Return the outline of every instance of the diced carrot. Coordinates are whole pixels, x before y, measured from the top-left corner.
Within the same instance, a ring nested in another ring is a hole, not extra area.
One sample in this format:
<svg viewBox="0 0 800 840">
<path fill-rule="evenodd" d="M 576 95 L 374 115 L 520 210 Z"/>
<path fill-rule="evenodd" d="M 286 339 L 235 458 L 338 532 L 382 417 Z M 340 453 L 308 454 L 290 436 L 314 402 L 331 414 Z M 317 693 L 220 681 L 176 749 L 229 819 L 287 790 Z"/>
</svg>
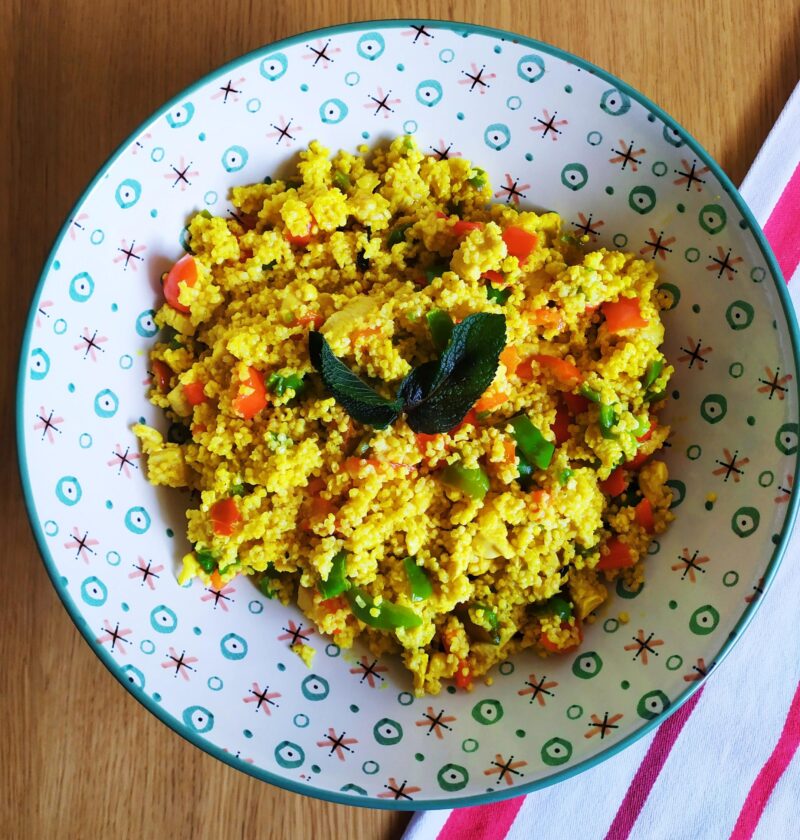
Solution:
<svg viewBox="0 0 800 840">
<path fill-rule="evenodd" d="M 234 526 L 241 521 L 241 516 L 234 498 L 226 498 L 218 501 L 211 507 L 210 512 L 214 533 L 218 535 L 230 536 L 234 531 Z"/>
<path fill-rule="evenodd" d="M 504 274 L 495 270 L 487 270 L 481 274 L 481 278 L 489 281 L 495 286 L 504 286 L 507 282 Z"/>
<path fill-rule="evenodd" d="M 312 224 L 309 222 L 308 228 L 306 233 L 301 235 L 295 236 L 287 229 L 284 233 L 284 237 L 290 244 L 298 246 L 305 246 L 309 244 L 312 238 L 311 232 L 312 228 Z"/>
<path fill-rule="evenodd" d="M 473 230 L 478 230 L 483 228 L 484 226 L 482 222 L 472 222 L 463 220 L 459 220 L 452 226 L 452 232 L 459 237 L 468 233 Z"/>
<path fill-rule="evenodd" d="M 532 359 L 528 358 L 518 364 L 516 371 L 517 376 L 524 381 L 531 381 L 534 376 L 532 366 Z"/>
<path fill-rule="evenodd" d="M 323 324 L 325 319 L 318 313 L 314 312 L 309 312 L 294 318 L 293 325 L 297 326 L 298 325 L 306 327 L 312 325 L 316 331 Z"/>
<path fill-rule="evenodd" d="M 634 458 L 624 464 L 624 467 L 629 470 L 638 470 L 649 458 L 651 455 L 639 452 Z"/>
<path fill-rule="evenodd" d="M 366 328 L 358 329 L 351 332 L 349 336 L 351 343 L 355 343 L 359 338 L 366 337 L 380 333 L 380 327 L 368 327 Z"/>
<path fill-rule="evenodd" d="M 460 660 L 457 667 L 454 677 L 454 680 L 457 687 L 463 689 L 467 689 L 472 685 L 471 672 L 468 661 L 466 660 Z"/>
<path fill-rule="evenodd" d="M 492 391 L 488 391 L 475 403 L 474 410 L 478 412 L 491 410 L 505 403 L 508 399 L 508 394 L 500 391 Z"/>
<path fill-rule="evenodd" d="M 621 297 L 615 302 L 607 302 L 602 305 L 601 309 L 606 321 L 607 330 L 614 333 L 631 328 L 647 327 L 648 321 L 642 317 L 638 298 Z"/>
<path fill-rule="evenodd" d="M 314 496 L 311 501 L 311 515 L 314 517 L 326 518 L 331 513 L 335 512 L 335 507 L 332 501 L 319 496 Z"/>
<path fill-rule="evenodd" d="M 448 218 L 447 214 L 440 210 L 435 212 L 435 216 L 438 218 L 446 219 Z"/>
<path fill-rule="evenodd" d="M 584 314 L 591 316 L 598 310 L 600 306 L 598 303 L 594 305 L 587 305 L 584 310 Z"/>
<path fill-rule="evenodd" d="M 310 495 L 313 496 L 319 495 L 326 486 L 325 480 L 320 477 L 314 477 L 308 481 L 307 490 Z"/>
<path fill-rule="evenodd" d="M 599 486 L 603 492 L 610 497 L 616 497 L 622 494 L 625 490 L 628 484 L 626 472 L 622 467 L 617 467 L 610 475 L 607 479 L 599 482 Z"/>
<path fill-rule="evenodd" d="M 549 494 L 546 490 L 540 489 L 535 489 L 529 494 L 530 498 L 530 503 L 532 507 L 539 508 L 543 506 L 549 499 Z"/>
<path fill-rule="evenodd" d="M 561 445 L 571 438 L 569 428 L 571 418 L 565 406 L 561 404 L 557 407 L 555 420 L 551 427 L 555 437 L 556 444 Z"/>
<path fill-rule="evenodd" d="M 327 613 L 332 613 L 337 612 L 347 607 L 347 602 L 343 596 L 339 596 L 330 598 L 320 601 L 319 606 Z"/>
<path fill-rule="evenodd" d="M 191 425 L 191 432 L 193 436 L 200 434 L 206 431 L 206 427 L 205 424 L 200 424 L 199 423 Z"/>
<path fill-rule="evenodd" d="M 173 372 L 166 363 L 158 359 L 154 359 L 151 364 L 153 377 L 158 389 L 163 393 L 170 391 L 170 379 Z"/>
<path fill-rule="evenodd" d="M 514 373 L 520 361 L 520 357 L 515 347 L 509 344 L 500 354 L 499 358 L 506 368 L 507 371 L 510 375 Z"/>
<path fill-rule="evenodd" d="M 257 415 L 267 404 L 267 397 L 263 374 L 255 368 L 250 367 L 248 381 L 240 384 L 238 394 L 232 403 L 234 411 L 241 417 L 248 420 Z"/>
<path fill-rule="evenodd" d="M 504 438 L 503 443 L 506 463 L 515 463 L 516 459 L 516 444 L 514 440 L 510 438 Z"/>
<path fill-rule="evenodd" d="M 601 549 L 601 554 L 600 559 L 595 568 L 602 571 L 609 570 L 614 570 L 632 566 L 634 562 L 634 558 L 630 546 L 619 539 L 619 537 L 614 536 L 607 543 L 604 549 Z"/>
<path fill-rule="evenodd" d="M 551 653 L 566 653 L 574 650 L 579 647 L 583 640 L 582 626 L 578 623 L 574 626 L 578 632 L 578 638 L 573 644 L 565 647 L 560 647 L 550 640 L 546 633 L 542 632 L 539 641 L 542 646 Z M 567 621 L 561 623 L 561 630 L 571 629 L 573 626 Z"/>
<path fill-rule="evenodd" d="M 207 400 L 204 391 L 204 384 L 201 380 L 183 384 L 183 391 L 186 398 L 190 405 L 195 406 L 203 403 Z"/>
<path fill-rule="evenodd" d="M 446 434 L 453 434 L 466 425 L 471 425 L 475 427 L 479 426 L 479 421 L 477 417 L 477 410 L 473 407 L 465 416 L 461 422 Z"/>
<path fill-rule="evenodd" d="M 174 264 L 164 279 L 163 284 L 163 291 L 166 302 L 173 308 L 182 313 L 189 313 L 191 309 L 180 302 L 179 297 L 182 284 L 192 288 L 195 284 L 197 279 L 197 266 L 192 255 L 186 254 Z"/>
<path fill-rule="evenodd" d="M 586 412 L 589 406 L 589 400 L 582 395 L 565 392 L 562 395 L 567 407 L 573 416 L 576 417 L 580 414 Z"/>
<path fill-rule="evenodd" d="M 423 453 L 426 451 L 427 445 L 429 442 L 434 441 L 439 438 L 438 434 L 417 433 L 415 436 L 418 449 Z"/>
<path fill-rule="evenodd" d="M 653 511 L 651 503 L 647 498 L 643 498 L 635 507 L 635 517 L 637 522 L 649 533 L 653 533 L 655 529 L 655 523 Z"/>
<path fill-rule="evenodd" d="M 579 369 L 573 364 L 564 359 L 554 356 L 542 354 L 535 354 L 532 358 L 541 366 L 546 368 L 551 371 L 555 378 L 561 383 L 568 386 L 573 387 L 581 381 L 583 377 Z"/>
<path fill-rule="evenodd" d="M 538 240 L 537 236 L 527 231 L 520 227 L 511 225 L 503 231 L 502 238 L 506 245 L 507 249 L 509 255 L 514 256 L 522 263 L 536 247 Z"/>
<path fill-rule="evenodd" d="M 558 330 L 563 329 L 565 324 L 561 310 L 557 308 L 547 307 L 543 307 L 535 310 L 530 310 L 525 313 L 527 319 L 531 324 L 542 326 L 548 329 L 553 329 Z"/>
<path fill-rule="evenodd" d="M 212 586 L 215 590 L 220 591 L 223 589 L 224 585 L 218 570 L 214 570 L 210 576 L 210 581 Z"/>
</svg>

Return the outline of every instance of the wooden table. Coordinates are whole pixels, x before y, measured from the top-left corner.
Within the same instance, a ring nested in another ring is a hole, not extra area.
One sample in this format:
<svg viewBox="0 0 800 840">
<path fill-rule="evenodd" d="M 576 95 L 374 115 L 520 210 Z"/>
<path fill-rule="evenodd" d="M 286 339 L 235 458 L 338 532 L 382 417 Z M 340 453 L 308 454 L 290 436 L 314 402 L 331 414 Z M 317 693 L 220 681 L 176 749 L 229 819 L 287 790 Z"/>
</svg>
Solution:
<svg viewBox="0 0 800 840">
<path fill-rule="evenodd" d="M 299 837 L 399 837 L 408 820 L 406 815 L 333 805 L 287 793 L 240 774 L 198 751 L 145 712 L 109 675 L 74 629 L 46 576 L 28 528 L 12 450 L 17 353 L 29 301 L 51 242 L 79 193 L 112 150 L 162 102 L 209 70 L 255 47 L 306 29 L 354 20 L 385 17 L 451 18 L 511 29 L 572 51 L 620 76 L 664 107 L 718 159 L 736 183 L 740 181 L 800 74 L 800 0 L 734 0 L 619 3 L 607 0 L 561 3 L 390 0 L 253 2 L 249 0 L 194 0 L 193 4 L 144 0 L 43 0 L 37 3 L 7 0 L 0 5 L 0 110 L 0 252 L 3 258 L 0 338 L 4 353 L 0 433 L 9 450 L 1 463 L 5 488 L 0 597 L 0 703 L 4 732 L 0 770 L 0 834 L 11 837 Z"/>
</svg>

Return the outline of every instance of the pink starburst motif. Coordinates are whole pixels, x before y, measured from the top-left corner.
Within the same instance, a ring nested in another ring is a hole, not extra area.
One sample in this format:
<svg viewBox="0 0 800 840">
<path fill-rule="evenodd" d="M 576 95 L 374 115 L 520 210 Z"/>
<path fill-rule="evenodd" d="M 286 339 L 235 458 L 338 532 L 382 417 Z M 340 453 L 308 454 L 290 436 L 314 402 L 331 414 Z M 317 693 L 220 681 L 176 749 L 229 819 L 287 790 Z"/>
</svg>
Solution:
<svg viewBox="0 0 800 840">
<path fill-rule="evenodd" d="M 554 111 L 552 117 L 547 109 L 543 109 L 543 118 L 536 117 L 536 125 L 531 126 L 529 129 L 535 132 L 542 132 L 542 139 L 549 135 L 552 141 L 556 141 L 562 132 L 558 127 L 569 124 L 567 119 L 556 120 L 557 111 Z"/>
<path fill-rule="evenodd" d="M 785 486 L 783 485 L 778 485 L 778 489 L 783 492 L 781 494 L 775 497 L 774 501 L 779 504 L 788 502 L 793 491 L 793 481 L 794 477 L 793 474 L 787 474 Z"/>
<path fill-rule="evenodd" d="M 592 241 L 596 241 L 599 234 L 599 228 L 604 225 L 604 220 L 594 220 L 592 212 L 589 213 L 588 217 L 582 212 L 578 212 L 578 222 L 573 221 L 572 224 L 576 229 L 576 231 L 581 237 L 585 235 L 590 237 Z"/>
<path fill-rule="evenodd" d="M 107 337 L 98 335 L 97 329 L 90 333 L 88 328 L 84 327 L 81 340 L 72 347 L 76 350 L 83 351 L 83 358 L 89 357 L 93 363 L 97 361 L 97 353 L 105 352 L 101 345 L 108 341 Z"/>
<path fill-rule="evenodd" d="M 304 631 L 302 622 L 297 624 L 292 620 L 288 620 L 288 627 L 283 627 L 284 633 L 276 637 L 280 641 L 288 640 L 291 646 L 298 643 L 305 643 L 314 632 L 313 628 L 306 628 Z"/>
<path fill-rule="evenodd" d="M 187 656 L 184 650 L 179 655 L 174 648 L 170 647 L 168 659 L 160 664 L 163 669 L 172 668 L 174 672 L 173 676 L 176 677 L 180 674 L 183 679 L 187 681 L 190 679 L 189 672 L 197 670 L 190 666 L 199 660 L 195 657 Z"/>
<path fill-rule="evenodd" d="M 42 317 L 50 319 L 50 314 L 46 311 L 53 306 L 53 300 L 45 300 L 47 301 L 42 301 L 38 304 L 35 322 L 35 327 L 40 328 L 42 324 Z"/>
<path fill-rule="evenodd" d="M 228 603 L 234 601 L 230 596 L 237 590 L 232 586 L 224 585 L 220 588 L 209 587 L 205 590 L 205 594 L 199 599 L 204 602 L 213 601 L 213 606 L 215 610 L 218 605 L 223 611 L 227 612 L 229 608 Z"/>
<path fill-rule="evenodd" d="M 148 131 L 139 138 L 140 139 L 135 140 L 130 149 L 132 155 L 137 155 L 140 151 L 144 149 L 144 141 L 151 139 L 151 135 Z"/>
<path fill-rule="evenodd" d="M 330 46 L 331 40 L 326 40 L 318 39 L 315 46 L 307 45 L 309 52 L 302 55 L 304 60 L 312 61 L 312 67 L 320 66 L 326 70 L 334 61 L 332 56 L 341 52 L 341 48 Z M 369 56 L 369 52 L 377 50 L 378 46 L 376 42 L 365 41 L 363 48 Z"/>
<path fill-rule="evenodd" d="M 111 642 L 110 651 L 118 651 L 121 655 L 126 655 L 125 644 L 131 644 L 131 640 L 124 638 L 132 633 L 132 629 L 129 628 L 121 629 L 118 621 L 113 628 L 108 619 L 104 619 L 104 633 L 96 638 L 96 643 L 101 644 Z"/>
<path fill-rule="evenodd" d="M 403 799 L 406 800 L 412 800 L 413 798 L 410 794 L 421 791 L 421 788 L 417 786 L 409 786 L 407 780 L 403 780 L 399 785 L 396 777 L 388 777 L 388 784 L 384 784 L 385 791 L 377 794 L 377 798 L 391 798 L 395 800 Z"/>
<path fill-rule="evenodd" d="M 138 563 L 133 565 L 135 570 L 128 575 L 129 579 L 141 578 L 141 582 L 142 586 L 147 585 L 151 590 L 155 590 L 155 582 L 160 576 L 160 572 L 164 569 L 163 565 L 154 566 L 152 562 L 141 557 L 138 557 Z"/>
<path fill-rule="evenodd" d="M 99 544 L 98 540 L 88 538 L 88 531 L 83 532 L 82 536 L 77 526 L 73 526 L 71 533 L 73 539 L 64 543 L 64 548 L 72 550 L 75 549 L 75 558 L 82 557 L 85 563 L 89 564 L 90 560 L 89 554 L 97 554 L 92 547 Z"/>
<path fill-rule="evenodd" d="M 171 188 L 179 187 L 182 192 L 188 187 L 191 186 L 191 179 L 196 178 L 199 174 L 199 170 L 192 170 L 192 160 L 187 163 L 183 155 L 181 155 L 177 166 L 174 164 L 170 164 L 169 171 L 163 174 L 163 177 L 172 181 Z"/>
<path fill-rule="evenodd" d="M 136 245 L 134 239 L 128 246 L 127 239 L 120 239 L 121 247 L 116 248 L 118 255 L 112 259 L 115 264 L 123 262 L 123 270 L 127 270 L 130 267 L 133 271 L 137 271 L 137 264 L 145 259 L 141 254 L 148 249 L 146 245 Z"/>
<path fill-rule="evenodd" d="M 531 187 L 530 183 L 520 184 L 518 179 L 513 178 L 510 173 L 505 173 L 505 184 L 494 194 L 496 198 L 505 197 L 507 204 L 512 202 L 517 206 L 521 199 L 526 197 L 525 191 Z"/>
<path fill-rule="evenodd" d="M 370 686 L 374 688 L 378 683 L 383 682 L 384 678 L 380 673 L 388 671 L 387 667 L 378 664 L 378 660 L 373 658 L 370 662 L 370 657 L 362 656 L 359 661 L 357 666 L 349 669 L 351 674 L 360 675 L 360 682 L 362 683 L 366 680 Z"/>
<path fill-rule="evenodd" d="M 465 78 L 459 79 L 458 83 L 462 85 L 469 85 L 469 93 L 477 89 L 483 95 L 490 86 L 489 81 L 496 78 L 496 73 L 485 73 L 485 66 L 478 67 L 477 63 L 471 62 L 471 72 L 464 70 L 461 71 Z"/>
<path fill-rule="evenodd" d="M 294 123 L 293 118 L 287 119 L 281 114 L 278 121 L 270 124 L 275 131 L 269 132 L 265 135 L 269 139 L 275 139 L 276 145 L 283 143 L 286 147 L 290 147 L 296 139 L 296 134 L 303 131 L 303 127 Z"/>
<path fill-rule="evenodd" d="M 47 412 L 44 406 L 40 406 L 39 412 L 36 416 L 36 421 L 33 426 L 34 431 L 42 431 L 42 440 L 47 437 L 49 443 L 54 443 L 56 439 L 56 434 L 61 434 L 61 430 L 57 426 L 64 422 L 64 418 L 59 416 L 54 416 L 55 412 L 51 410 Z"/>
<path fill-rule="evenodd" d="M 401 102 L 400 98 L 390 98 L 391 94 L 391 90 L 384 92 L 383 87 L 377 87 L 377 91 L 376 95 L 368 95 L 368 102 L 364 104 L 363 108 L 373 109 L 373 117 L 382 112 L 385 119 L 388 119 L 390 115 L 394 110 L 393 106 Z"/>
<path fill-rule="evenodd" d="M 433 33 L 427 30 L 424 24 L 422 25 L 412 25 L 409 30 L 405 30 L 401 33 L 403 37 L 412 37 L 413 39 L 412 43 L 416 44 L 421 38 L 421 42 L 424 46 L 428 46 L 435 37 Z"/>
<path fill-rule="evenodd" d="M 127 479 L 132 477 L 131 469 L 138 469 L 138 465 L 135 462 L 141 458 L 140 453 L 131 453 L 129 445 L 123 449 L 121 444 L 117 443 L 114 450 L 112 459 L 106 462 L 108 466 L 112 466 L 117 468 L 118 474 L 124 474 Z"/>
<path fill-rule="evenodd" d="M 710 670 L 710 666 L 707 666 L 703 658 L 698 658 L 690 671 L 683 675 L 683 680 L 687 682 L 695 682 L 705 678 Z"/>
<path fill-rule="evenodd" d="M 246 80 L 244 76 L 236 80 L 228 79 L 224 86 L 220 86 L 217 91 L 211 97 L 212 100 L 223 99 L 223 104 L 227 104 L 229 99 L 234 102 L 239 101 L 239 95 L 242 91 L 242 85 Z"/>
<path fill-rule="evenodd" d="M 247 696 L 243 697 L 243 702 L 248 703 L 256 703 L 255 712 L 262 710 L 269 716 L 271 713 L 271 706 L 278 707 L 279 704 L 273 702 L 274 698 L 278 698 L 282 696 L 279 692 L 269 692 L 269 686 L 265 686 L 263 691 L 256 682 L 253 682 Z"/>
<path fill-rule="evenodd" d="M 317 742 L 317 746 L 331 749 L 329 755 L 336 754 L 340 761 L 345 761 L 345 752 L 353 752 L 349 745 L 358 743 L 358 740 L 354 738 L 345 738 L 345 734 L 344 730 L 341 735 L 337 735 L 333 727 L 329 727 L 328 732 L 323 741 Z"/>
<path fill-rule="evenodd" d="M 81 223 L 89 218 L 88 213 L 82 212 L 72 219 L 69 229 L 69 235 L 72 240 L 76 239 L 78 230 L 83 231 L 87 228 Z"/>
<path fill-rule="evenodd" d="M 439 143 L 438 147 L 430 147 L 437 160 L 446 160 L 444 159 L 463 157 L 462 152 L 452 150 L 452 143 L 447 143 L 443 138 L 439 138 Z"/>
</svg>

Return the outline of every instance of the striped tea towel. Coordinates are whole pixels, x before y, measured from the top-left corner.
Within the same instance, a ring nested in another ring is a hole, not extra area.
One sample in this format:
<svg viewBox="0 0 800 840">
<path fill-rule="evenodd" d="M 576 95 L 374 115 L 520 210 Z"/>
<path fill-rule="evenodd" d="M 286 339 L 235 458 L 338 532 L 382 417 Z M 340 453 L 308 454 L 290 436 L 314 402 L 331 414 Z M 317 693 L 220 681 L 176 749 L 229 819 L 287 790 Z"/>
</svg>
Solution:
<svg viewBox="0 0 800 840">
<path fill-rule="evenodd" d="M 491 805 L 417 813 L 404 836 L 404 840 L 604 840 L 781 840 L 800 837 L 800 637 L 800 530 L 797 526 L 772 586 L 747 631 L 709 682 L 659 728 L 619 754 L 573 778 L 529 795 Z M 740 189 L 766 233 L 789 286 L 795 308 L 800 310 L 800 88 L 798 84 Z"/>
</svg>

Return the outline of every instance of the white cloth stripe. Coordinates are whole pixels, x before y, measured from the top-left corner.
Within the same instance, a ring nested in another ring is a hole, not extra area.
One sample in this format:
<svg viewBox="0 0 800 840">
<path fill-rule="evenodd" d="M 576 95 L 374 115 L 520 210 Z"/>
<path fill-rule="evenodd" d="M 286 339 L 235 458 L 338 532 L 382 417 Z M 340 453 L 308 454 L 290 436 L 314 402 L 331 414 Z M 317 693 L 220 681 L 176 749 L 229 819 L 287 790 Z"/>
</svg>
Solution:
<svg viewBox="0 0 800 840">
<path fill-rule="evenodd" d="M 735 824 L 751 786 L 779 738 L 800 674 L 800 636 L 796 624 L 796 605 L 800 603 L 800 529 L 796 529 L 769 593 L 747 630 L 718 671 L 709 678 L 700 701 L 684 727 L 631 832 L 630 840 L 726 840 Z M 507 840 L 525 840 L 540 835 L 548 840 L 573 840 L 577 838 L 603 839 L 654 736 L 650 734 L 619 755 L 578 776 L 528 796 L 507 835 Z M 798 85 L 743 184 L 742 194 L 763 226 L 800 159 L 800 89 Z M 798 753 L 776 787 L 755 834 L 754 840 L 800 837 L 800 757 Z M 403 840 L 435 840 L 449 811 L 417 814 Z M 796 311 L 800 312 L 800 268 L 790 282 L 790 294 Z"/>
</svg>

